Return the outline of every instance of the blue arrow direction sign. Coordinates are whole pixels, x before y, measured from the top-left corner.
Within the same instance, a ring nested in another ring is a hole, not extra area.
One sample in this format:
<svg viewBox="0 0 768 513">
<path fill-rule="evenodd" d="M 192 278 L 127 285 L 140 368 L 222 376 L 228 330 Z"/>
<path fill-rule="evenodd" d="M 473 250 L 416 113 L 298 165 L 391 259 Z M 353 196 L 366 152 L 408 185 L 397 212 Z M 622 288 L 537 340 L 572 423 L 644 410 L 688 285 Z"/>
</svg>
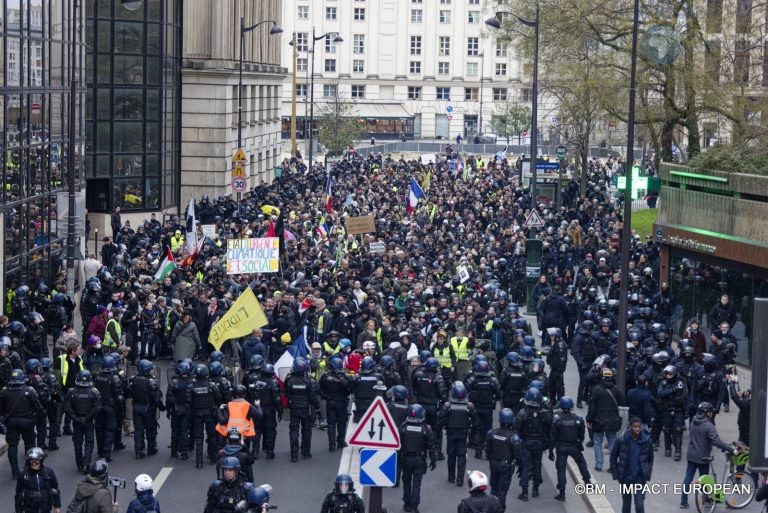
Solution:
<svg viewBox="0 0 768 513">
<path fill-rule="evenodd" d="M 360 449 L 360 484 L 364 486 L 389 487 L 393 486 L 396 478 L 397 458 L 397 451 L 389 449 Z"/>
</svg>

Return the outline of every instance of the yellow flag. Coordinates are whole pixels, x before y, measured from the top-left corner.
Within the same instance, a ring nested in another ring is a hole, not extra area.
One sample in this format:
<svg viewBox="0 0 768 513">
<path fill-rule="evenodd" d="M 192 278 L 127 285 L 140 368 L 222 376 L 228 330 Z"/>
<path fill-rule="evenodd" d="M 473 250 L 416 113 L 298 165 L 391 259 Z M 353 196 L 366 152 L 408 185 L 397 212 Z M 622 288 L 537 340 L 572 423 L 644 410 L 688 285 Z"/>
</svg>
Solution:
<svg viewBox="0 0 768 513">
<path fill-rule="evenodd" d="M 239 297 L 224 315 L 212 327 L 208 339 L 209 343 L 219 350 L 225 341 L 229 339 L 242 337 L 250 334 L 254 329 L 267 325 L 268 321 L 258 300 L 249 286 Z"/>
</svg>

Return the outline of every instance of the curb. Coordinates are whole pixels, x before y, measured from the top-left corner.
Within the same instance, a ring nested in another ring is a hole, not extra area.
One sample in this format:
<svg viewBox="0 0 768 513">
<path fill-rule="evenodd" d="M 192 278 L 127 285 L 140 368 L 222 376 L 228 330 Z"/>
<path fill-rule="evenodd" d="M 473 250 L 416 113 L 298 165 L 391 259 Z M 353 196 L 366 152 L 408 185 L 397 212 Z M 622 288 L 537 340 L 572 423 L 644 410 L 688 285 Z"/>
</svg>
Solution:
<svg viewBox="0 0 768 513">
<path fill-rule="evenodd" d="M 343 449 L 338 471 L 338 474 L 349 474 L 352 478 L 357 495 L 364 499 L 366 498 L 364 494 L 364 489 L 360 484 L 359 476 L 360 468 L 360 452 L 358 447 L 349 445 Z M 350 422 L 347 429 L 348 434 L 356 424 Z"/>
<path fill-rule="evenodd" d="M 607 499 L 604 495 L 597 495 L 582 493 L 580 496 L 591 513 L 615 513 L 615 511 Z M 568 473 L 574 485 L 577 484 L 583 484 L 580 473 L 576 464 L 572 458 L 568 458 L 567 467 Z M 593 475 L 593 477 L 593 483 L 595 480 Z"/>
</svg>

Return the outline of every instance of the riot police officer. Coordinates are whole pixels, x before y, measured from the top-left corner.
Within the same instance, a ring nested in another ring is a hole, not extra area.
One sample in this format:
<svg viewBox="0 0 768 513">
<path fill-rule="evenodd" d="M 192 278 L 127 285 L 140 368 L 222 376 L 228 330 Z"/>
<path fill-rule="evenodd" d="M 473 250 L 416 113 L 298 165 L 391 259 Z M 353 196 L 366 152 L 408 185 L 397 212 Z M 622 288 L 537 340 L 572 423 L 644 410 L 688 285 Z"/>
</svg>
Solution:
<svg viewBox="0 0 768 513">
<path fill-rule="evenodd" d="M 208 382 L 208 366 L 199 363 L 194 369 L 194 380 L 191 391 L 190 403 L 194 430 L 196 465 L 198 469 L 203 468 L 203 450 L 204 434 L 207 447 L 207 453 L 210 463 L 215 463 L 218 442 L 214 428 L 215 423 L 214 416 L 216 409 L 222 402 L 222 398 L 217 387 Z"/>
<path fill-rule="evenodd" d="M 245 386 L 247 391 L 247 397 L 249 401 L 254 402 L 258 399 L 257 395 L 257 390 L 260 385 L 258 384 L 263 381 L 260 378 L 260 372 L 264 369 L 266 362 L 262 356 L 257 354 L 252 355 L 248 364 L 248 371 L 242 379 L 241 384 Z"/>
<path fill-rule="evenodd" d="M 203 513 L 233 513 L 237 511 L 237 505 L 242 501 L 246 501 L 249 493 L 253 486 L 251 483 L 246 482 L 240 472 L 241 468 L 239 460 L 235 457 L 226 457 L 221 461 L 220 466 L 222 473 L 222 479 L 218 479 L 213 482 L 208 489 L 206 505 Z"/>
<path fill-rule="evenodd" d="M 694 348 L 689 339 L 682 339 L 679 343 L 681 347 L 680 355 L 673 362 L 680 376 L 684 379 L 689 392 L 689 397 L 694 394 L 698 383 L 704 373 L 704 367 L 696 361 Z M 689 400 L 689 407 L 686 413 L 689 419 L 695 415 L 696 403 Z"/>
<path fill-rule="evenodd" d="M 446 443 L 448 479 L 450 483 L 456 482 L 456 486 L 463 486 L 463 482 L 466 466 L 467 438 L 471 428 L 477 418 L 474 404 L 468 401 L 467 389 L 461 381 L 455 381 L 451 388 L 448 401 L 443 404 L 439 413 L 441 429 L 444 428 L 446 432 Z"/>
<path fill-rule="evenodd" d="M 353 422 L 357 423 L 376 397 L 378 395 L 375 389 L 378 382 L 383 382 L 385 378 L 377 371 L 375 359 L 370 356 L 365 356 L 362 361 L 360 373 L 352 379 L 351 388 L 354 398 L 355 410 L 353 418 Z"/>
<path fill-rule="evenodd" d="M 542 481 L 541 468 L 541 461 L 545 448 L 549 447 L 549 439 L 551 428 L 551 416 L 549 412 L 541 408 L 542 397 L 541 392 L 534 388 L 530 388 L 526 393 L 524 408 L 520 410 L 515 422 L 515 428 L 521 439 L 522 471 L 520 478 L 520 485 L 522 490 L 518 497 L 522 501 L 528 501 L 528 482 L 533 481 L 532 497 L 539 497 L 538 488 Z"/>
<path fill-rule="evenodd" d="M 401 442 L 400 455 L 402 462 L 403 508 L 405 512 L 419 513 L 420 493 L 422 479 L 427 469 L 427 454 L 430 458 L 429 469 L 434 472 L 436 466 L 435 439 L 431 428 L 425 421 L 426 417 L 425 410 L 420 404 L 413 404 L 409 409 L 406 421 L 399 429 Z"/>
<path fill-rule="evenodd" d="M 59 417 L 58 412 L 63 400 L 61 393 L 61 388 L 60 383 L 55 374 L 52 370 L 53 362 L 50 358 L 46 357 L 40 360 L 42 369 L 42 380 L 49 391 L 50 395 L 50 399 L 46 410 L 46 414 L 49 430 L 47 448 L 50 452 L 60 449 L 56 441 L 59 436 L 61 436 L 59 422 Z"/>
<path fill-rule="evenodd" d="M 697 404 L 703 402 L 709 402 L 713 407 L 711 421 L 715 424 L 715 418 L 720 409 L 725 392 L 724 373 L 719 368 L 717 359 L 712 353 L 704 353 L 702 356 L 702 361 L 704 368 L 704 372 L 697 383 L 693 400 Z"/>
<path fill-rule="evenodd" d="M 499 428 L 488 431 L 485 445 L 486 453 L 490 463 L 490 474 L 491 494 L 499 498 L 503 512 L 506 508 L 506 498 L 511 482 L 515 467 L 521 465 L 521 440 L 514 430 L 515 418 L 514 412 L 508 408 L 503 408 L 499 413 Z"/>
<path fill-rule="evenodd" d="M 266 459 L 273 459 L 277 432 L 277 422 L 282 419 L 282 404 L 280 400 L 280 394 L 272 365 L 265 363 L 260 355 L 252 355 L 251 360 L 252 369 L 247 375 L 243 382 L 246 388 L 248 400 L 253 403 L 259 402 L 263 413 L 256 427 L 256 437 L 253 441 L 253 456 L 258 457 L 260 449 L 264 451 Z"/>
<path fill-rule="evenodd" d="M 339 474 L 335 481 L 334 490 L 326 495 L 321 508 L 321 513 L 365 513 L 365 506 L 363 501 L 357 494 L 354 489 L 354 484 L 350 475 L 346 474 Z"/>
<path fill-rule="evenodd" d="M 24 372 L 20 369 L 14 369 L 11 373 L 7 387 L 0 391 L 0 416 L 4 421 L 7 430 L 6 438 L 8 457 L 11 469 L 12 476 L 15 480 L 19 474 L 18 459 L 18 447 L 20 439 L 23 438 L 25 447 L 32 447 L 35 442 L 35 431 L 36 419 L 44 415 L 43 408 L 34 389 L 25 384 Z"/>
<path fill-rule="evenodd" d="M 73 419 L 73 426 L 74 430 L 72 438 L 74 446 L 76 465 L 79 471 L 86 473 L 90 465 L 95 441 L 94 422 L 94 417 L 100 408 L 101 399 L 99 391 L 94 387 L 90 371 L 82 370 L 77 373 L 74 387 L 68 390 L 64 404 L 64 409 L 67 415 Z"/>
<path fill-rule="evenodd" d="M 577 465 L 585 483 L 590 483 L 591 477 L 586 461 L 583 454 L 583 443 L 585 436 L 585 422 L 582 417 L 572 412 L 574 401 L 569 396 L 563 396 L 559 401 L 560 412 L 554 415 L 552 421 L 552 430 L 550 439 L 556 452 L 555 464 L 557 475 L 557 488 L 559 492 L 554 498 L 559 501 L 565 502 L 566 474 L 567 457 L 573 458 Z M 552 455 L 552 449 L 550 448 L 550 460 Z"/>
<path fill-rule="evenodd" d="M 437 408 L 442 401 L 446 394 L 446 388 L 442 376 L 439 371 L 439 363 L 436 358 L 428 357 L 423 368 L 415 371 L 412 378 L 414 398 L 415 402 L 421 405 L 425 412 L 426 420 L 435 438 L 435 449 L 438 453 L 438 459 L 443 459 L 441 437 L 437 430 Z"/>
<path fill-rule="evenodd" d="M 311 407 L 319 409 L 319 398 L 315 388 L 315 383 L 308 374 L 309 366 L 305 358 L 299 357 L 294 360 L 291 373 L 286 377 L 285 388 L 291 415 L 289 429 L 291 461 L 297 463 L 299 450 L 299 431 L 301 427 L 301 452 L 304 459 L 311 459 L 311 438 L 312 434 L 311 423 Z"/>
<path fill-rule="evenodd" d="M 17 482 L 15 497 L 15 511 L 21 513 L 49 513 L 54 508 L 58 510 L 61 506 L 61 500 L 58 481 L 53 469 L 43 464 L 46 455 L 40 447 L 33 447 L 26 452 L 26 465 Z"/>
<path fill-rule="evenodd" d="M 175 370 L 176 374 L 169 385 L 166 396 L 167 408 L 166 416 L 171 420 L 171 456 L 177 458 L 180 454 L 182 460 L 188 459 L 189 439 L 189 431 L 191 420 L 190 400 L 192 383 L 190 379 L 191 365 L 185 361 L 181 361 L 177 365 Z"/>
<path fill-rule="evenodd" d="M 138 374 L 129 381 L 129 396 L 133 398 L 132 405 L 134 429 L 134 446 L 136 459 L 141 459 L 148 455 L 157 454 L 157 427 L 156 410 L 165 411 L 165 406 L 162 400 L 162 392 L 156 380 L 152 377 L 153 363 L 145 359 L 138 361 L 137 370 Z M 145 454 L 145 436 L 147 452 Z"/>
<path fill-rule="evenodd" d="M 485 436 L 492 427 L 493 421 L 493 413 L 495 409 L 496 403 L 501 397 L 500 387 L 497 379 L 491 375 L 491 370 L 488 361 L 480 361 L 475 364 L 475 374 L 467 381 L 467 386 L 470 401 L 475 405 L 477 415 L 478 427 L 476 431 L 475 450 L 475 458 L 482 458 L 482 454 L 485 443 Z"/>
<path fill-rule="evenodd" d="M 587 384 L 586 377 L 594 360 L 597 355 L 594 334 L 594 322 L 590 320 L 584 320 L 573 338 L 571 346 L 571 353 L 575 360 L 579 373 L 579 382 L 576 407 L 583 408 L 583 401 L 588 400 L 587 391 Z"/>
<path fill-rule="evenodd" d="M 408 389 L 402 385 L 395 385 L 387 394 L 389 398 L 386 403 L 389 412 L 393 419 L 395 425 L 399 427 L 404 423 L 407 417 L 409 409 L 408 394 Z M 397 459 L 396 477 L 394 487 L 399 487 L 402 470 L 402 458 Z"/>
<path fill-rule="evenodd" d="M 124 399 L 122 383 L 120 379 L 116 374 L 116 368 L 114 358 L 110 356 L 103 356 L 101 370 L 94 379 L 94 384 L 101 397 L 100 407 L 95 417 L 96 440 L 98 449 L 98 456 L 108 462 L 112 461 L 111 454 L 116 430 L 121 429 L 121 425 L 118 422 L 118 411 L 122 410 Z"/>
<path fill-rule="evenodd" d="M 675 366 L 669 365 L 663 369 L 664 379 L 659 385 L 657 392 L 662 420 L 662 428 L 664 435 L 665 457 L 671 456 L 671 447 L 673 443 L 675 448 L 674 461 L 680 461 L 681 457 L 682 437 L 685 425 L 684 421 L 688 408 L 689 392 L 684 380 L 679 374 Z"/>
<path fill-rule="evenodd" d="M 323 374 L 320 379 L 319 385 L 321 397 L 325 400 L 326 408 L 327 432 L 330 453 L 334 452 L 337 447 L 346 447 L 347 412 L 351 385 L 349 377 L 343 368 L 343 359 L 331 357 L 329 363 L 329 371 Z"/>
<path fill-rule="evenodd" d="M 33 388 L 36 392 L 43 409 L 44 414 L 36 418 L 36 425 L 37 445 L 41 447 L 46 447 L 46 424 L 47 418 L 46 414 L 49 408 L 51 400 L 51 392 L 46 382 L 44 382 L 41 375 L 42 371 L 42 367 L 39 360 L 31 358 L 26 361 L 25 365 L 27 372 L 27 384 Z"/>
<path fill-rule="evenodd" d="M 231 400 L 233 392 L 232 382 L 224 376 L 225 367 L 221 362 L 213 361 L 208 365 L 209 373 L 209 382 L 218 389 L 219 393 L 220 393 L 222 402 L 227 402 Z"/>
<path fill-rule="evenodd" d="M 551 400 L 556 401 L 565 394 L 564 381 L 564 375 L 568 361 L 568 351 L 567 346 L 560 328 L 549 328 L 549 335 L 552 343 L 551 348 L 547 355 L 547 363 L 550 367 L 548 387 Z"/>
<path fill-rule="evenodd" d="M 522 400 L 525 392 L 528 379 L 519 354 L 513 351 L 507 354 L 506 359 L 508 364 L 504 369 L 501 376 L 502 404 L 504 408 L 510 408 L 516 414 L 522 407 Z"/>
</svg>

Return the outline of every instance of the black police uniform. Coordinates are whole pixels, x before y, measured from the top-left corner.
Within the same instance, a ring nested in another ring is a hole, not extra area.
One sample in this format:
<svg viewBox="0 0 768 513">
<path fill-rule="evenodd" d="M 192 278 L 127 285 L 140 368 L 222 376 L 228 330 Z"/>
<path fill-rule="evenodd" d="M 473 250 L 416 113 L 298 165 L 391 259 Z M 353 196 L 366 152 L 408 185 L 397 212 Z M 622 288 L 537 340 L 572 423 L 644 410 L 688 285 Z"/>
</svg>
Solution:
<svg viewBox="0 0 768 513">
<path fill-rule="evenodd" d="M 476 410 L 478 425 L 478 429 L 476 429 L 476 457 L 482 457 L 482 451 L 485 445 L 485 436 L 491 429 L 493 425 L 493 414 L 497 400 L 502 398 L 499 384 L 496 378 L 486 374 L 485 375 L 475 374 L 468 380 L 466 385 L 469 395 L 469 399 L 474 403 Z"/>
<path fill-rule="evenodd" d="M 240 464 L 241 470 L 247 482 L 252 483 L 254 479 L 253 472 L 253 464 L 256 459 L 254 454 L 250 453 L 244 445 L 238 444 L 236 445 L 227 443 L 218 451 L 219 464 L 217 467 L 217 472 L 221 478 L 221 473 L 220 464 L 224 457 L 233 457 L 237 458 Z"/>
<path fill-rule="evenodd" d="M 477 414 L 473 402 L 463 401 L 449 401 L 444 403 L 438 415 L 441 421 L 441 428 L 445 428 L 448 477 L 449 482 L 456 482 L 457 486 L 462 486 L 466 467 L 467 439 L 472 426 L 477 422 Z"/>
<path fill-rule="evenodd" d="M 36 392 L 39 400 L 43 409 L 43 414 L 36 418 L 36 425 L 37 447 L 46 448 L 47 420 L 47 412 L 49 411 L 51 400 L 51 390 L 48 384 L 43 380 L 41 375 L 32 373 L 27 375 L 27 379 L 28 385 L 32 387 Z"/>
<path fill-rule="evenodd" d="M 167 409 L 167 416 L 169 416 L 171 421 L 171 456 L 176 457 L 180 454 L 182 459 L 187 459 L 188 455 L 189 441 L 189 431 L 191 423 L 191 390 L 193 383 L 189 377 L 178 376 L 173 378 L 170 384 L 166 395 Z"/>
<path fill-rule="evenodd" d="M 365 513 L 365 505 L 363 501 L 356 493 L 352 492 L 341 494 L 334 491 L 325 496 L 321 509 L 321 513 Z"/>
<path fill-rule="evenodd" d="M 299 450 L 299 431 L 301 427 L 301 452 L 303 457 L 307 458 L 311 457 L 311 441 L 312 431 L 310 406 L 319 409 L 319 398 L 315 388 L 315 383 L 308 374 L 292 374 L 287 375 L 285 383 L 285 388 L 291 415 L 289 426 L 290 449 L 292 461 L 296 461 Z"/>
<path fill-rule="evenodd" d="M 61 435 L 59 422 L 60 420 L 58 413 L 63 400 L 60 381 L 51 369 L 43 372 L 42 380 L 45 384 L 50 394 L 50 399 L 45 413 L 48 420 L 49 429 L 47 446 L 49 450 L 57 450 L 59 447 L 56 440 Z"/>
<path fill-rule="evenodd" d="M 548 446 L 552 418 L 549 412 L 538 407 L 526 405 L 517 416 L 515 428 L 521 439 L 522 469 L 520 480 L 520 484 L 523 493 L 527 494 L 528 484 L 532 479 L 534 494 L 542 481 L 541 469 L 543 452 Z"/>
<path fill-rule="evenodd" d="M 190 401 L 194 431 L 196 465 L 201 469 L 203 462 L 203 450 L 204 434 L 207 445 L 207 454 L 210 462 L 214 464 L 219 447 L 217 435 L 215 431 L 215 411 L 221 403 L 221 395 L 216 387 L 211 384 L 207 379 L 195 379 L 192 385 Z"/>
<path fill-rule="evenodd" d="M 706 368 L 699 380 L 695 392 L 695 403 L 697 404 L 706 401 L 713 405 L 714 409 L 711 419 L 714 424 L 716 415 L 719 411 L 721 405 L 725 387 L 724 380 L 724 375 L 722 371 L 718 369 L 710 369 Z"/>
<path fill-rule="evenodd" d="M 122 381 L 114 372 L 106 370 L 98 373 L 94 379 L 94 385 L 100 394 L 101 400 L 99 409 L 95 416 L 95 423 L 96 439 L 99 457 L 103 458 L 107 461 L 111 461 L 111 452 L 113 447 L 115 431 L 122 426 L 118 423 L 118 411 L 122 411 L 124 400 Z"/>
<path fill-rule="evenodd" d="M 18 460 L 18 449 L 19 441 L 23 438 L 26 449 L 35 445 L 35 431 L 36 419 L 44 415 L 42 406 L 34 389 L 26 385 L 20 383 L 9 385 L 0 392 L 0 418 L 5 418 L 8 459 L 11 467 L 12 475 L 15 479 L 19 473 Z"/>
<path fill-rule="evenodd" d="M 516 415 L 522 407 L 522 399 L 525 393 L 527 382 L 527 376 L 524 368 L 520 365 L 509 365 L 503 370 L 501 379 L 502 399 L 503 408 L 510 408 Z"/>
<path fill-rule="evenodd" d="M 415 402 L 422 405 L 425 411 L 425 418 L 432 431 L 435 438 L 435 450 L 440 454 L 442 450 L 442 440 L 441 433 L 438 432 L 437 413 L 438 406 L 446 395 L 446 387 L 441 374 L 437 371 L 433 371 L 422 368 L 414 372 L 412 380 Z"/>
<path fill-rule="evenodd" d="M 685 419 L 688 407 L 688 389 L 683 378 L 676 376 L 671 380 L 664 379 L 658 387 L 657 394 L 660 406 L 662 429 L 664 434 L 665 456 L 670 456 L 672 444 L 675 448 L 675 459 L 679 461 L 681 457 L 683 431 L 685 427 Z"/>
<path fill-rule="evenodd" d="M 393 399 L 386 401 L 387 408 L 392 417 L 395 424 L 398 428 L 404 423 L 407 417 L 409 409 L 409 405 L 407 399 L 404 401 L 400 401 Z M 393 487 L 399 487 L 402 473 L 402 458 L 397 458 L 396 479 Z"/>
<path fill-rule="evenodd" d="M 61 500 L 58 481 L 53 469 L 42 464 L 37 471 L 28 466 L 21 472 L 16 483 L 15 502 L 15 511 L 26 513 L 49 513 L 52 509 L 61 507 Z"/>
<path fill-rule="evenodd" d="M 152 455 L 157 453 L 157 436 L 158 426 L 156 410 L 165 411 L 165 406 L 162 401 L 162 393 L 156 380 L 150 376 L 142 375 L 132 377 L 129 383 L 129 396 L 133 398 L 132 405 L 134 432 L 134 448 L 138 458 L 144 457 L 145 441 L 146 440 L 147 454 Z"/>
<path fill-rule="evenodd" d="M 485 443 L 485 448 L 490 465 L 490 478 L 491 494 L 499 498 L 502 512 L 506 509 L 506 498 L 516 465 L 521 465 L 521 443 L 520 438 L 510 425 L 503 425 L 498 428 L 488 431 Z"/>
<path fill-rule="evenodd" d="M 564 380 L 564 374 L 566 370 L 568 359 L 568 354 L 566 345 L 564 341 L 560 340 L 552 345 L 546 359 L 547 363 L 550 367 L 548 386 L 550 400 L 554 403 L 560 400 L 558 399 L 565 395 Z"/>
<path fill-rule="evenodd" d="M 247 379 L 243 383 L 246 387 L 248 400 L 253 403 L 259 400 L 263 414 L 256 426 L 256 438 L 253 442 L 254 450 L 258 453 L 259 449 L 263 450 L 268 459 L 274 458 L 274 454 L 277 432 L 277 421 L 282 419 L 283 412 L 279 388 L 272 372 L 255 372 L 248 372 Z"/>
<path fill-rule="evenodd" d="M 321 397 L 325 400 L 326 408 L 327 432 L 330 450 L 334 451 L 337 446 L 342 447 L 347 444 L 345 442 L 348 418 L 347 413 L 349 400 L 350 386 L 350 380 L 346 372 L 342 369 L 333 369 L 323 374 L 320 379 L 319 385 Z"/>
<path fill-rule="evenodd" d="M 415 511 L 420 503 L 420 492 L 422 479 L 427 470 L 427 453 L 429 457 L 431 466 L 436 464 L 435 438 L 431 428 L 425 422 L 417 423 L 406 423 L 400 427 L 399 432 L 401 441 L 400 456 L 403 462 L 402 467 L 402 482 L 403 492 L 402 499 L 405 507 Z"/>
<path fill-rule="evenodd" d="M 75 385 L 67 393 L 64 404 L 64 409 L 67 415 L 73 419 L 73 433 L 72 437 L 77 468 L 81 471 L 87 470 L 90 465 L 95 442 L 94 417 L 100 406 L 101 400 L 99 391 L 91 386 L 79 386 Z"/>
<path fill-rule="evenodd" d="M 204 509 L 204 513 L 236 513 L 238 502 L 246 500 L 249 492 L 254 486 L 250 483 L 246 482 L 239 476 L 232 481 L 222 480 L 215 480 L 208 489 L 206 505 Z"/>
<path fill-rule="evenodd" d="M 569 411 L 564 411 L 554 415 L 552 421 L 551 443 L 556 453 L 555 465 L 557 474 L 557 488 L 564 497 L 566 485 L 566 467 L 568 457 L 573 457 L 585 482 L 590 481 L 591 477 L 583 452 L 583 443 L 585 436 L 585 421 L 581 416 Z"/>
<path fill-rule="evenodd" d="M 382 375 L 374 370 L 370 371 L 361 371 L 361 373 L 352 379 L 351 387 L 354 397 L 355 410 L 353 417 L 353 422 L 357 423 L 376 397 L 379 396 L 375 387 L 380 380 L 383 384 L 384 379 Z"/>
</svg>

